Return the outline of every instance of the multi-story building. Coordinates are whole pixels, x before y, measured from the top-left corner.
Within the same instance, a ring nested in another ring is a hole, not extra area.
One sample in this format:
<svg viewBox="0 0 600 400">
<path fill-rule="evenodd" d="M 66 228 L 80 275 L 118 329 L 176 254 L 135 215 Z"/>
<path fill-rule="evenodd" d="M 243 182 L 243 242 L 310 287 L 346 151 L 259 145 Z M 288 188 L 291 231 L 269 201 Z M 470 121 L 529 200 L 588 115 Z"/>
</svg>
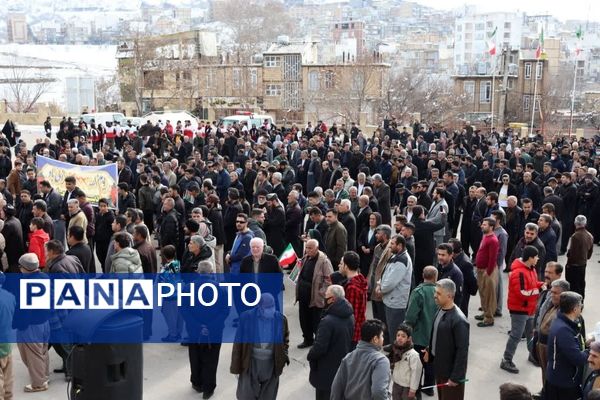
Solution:
<svg viewBox="0 0 600 400">
<path fill-rule="evenodd" d="M 525 40 L 525 48 L 518 50 L 504 50 L 497 58 L 498 64 L 495 70 L 487 68 L 487 64 L 480 64 L 481 69 L 472 73 L 457 74 L 453 76 L 454 81 L 455 93 L 469 100 L 465 109 L 465 118 L 488 123 L 492 115 L 492 102 L 493 102 L 494 125 L 501 124 L 506 125 L 511 122 L 521 122 L 530 125 L 533 114 L 534 126 L 539 127 L 554 112 L 561 107 L 565 96 L 558 88 L 559 86 L 568 92 L 564 81 L 560 86 L 558 78 L 564 72 L 561 60 L 560 40 L 547 37 L 544 44 L 544 50 L 541 58 L 536 58 L 537 40 Z M 556 91 L 549 90 L 552 83 Z M 492 91 L 494 97 L 492 101 Z"/>
<path fill-rule="evenodd" d="M 364 22 L 356 20 L 350 19 L 346 21 L 335 22 L 333 26 L 333 41 L 335 45 L 340 45 L 344 47 L 348 47 L 351 51 L 351 55 L 355 57 L 363 54 L 365 50 L 364 25 Z"/>
<path fill-rule="evenodd" d="M 27 43 L 29 39 L 28 31 L 28 27 L 26 19 L 26 15 L 23 13 L 12 13 L 8 15 L 7 21 L 7 25 L 8 43 Z"/>
<path fill-rule="evenodd" d="M 476 63 L 481 62 L 489 63 L 491 59 L 488 52 L 488 41 L 490 36 L 495 31 L 494 41 L 495 41 L 498 54 L 502 48 L 515 49 L 519 49 L 521 45 L 522 30 L 523 22 L 523 15 L 519 13 L 506 13 L 468 14 L 464 16 L 457 18 L 455 22 L 454 39 L 454 59 L 455 73 L 470 67 Z"/>
<path fill-rule="evenodd" d="M 131 113 L 144 113 L 152 110 L 189 109 L 206 119 L 213 119 L 244 110 L 271 114 L 276 120 L 302 123 L 309 120 L 353 120 L 363 125 L 375 123 L 378 102 L 382 100 L 382 93 L 389 69 L 389 65 L 358 57 L 354 62 L 325 64 L 318 61 L 317 42 L 294 42 L 283 36 L 268 49 L 250 63 L 241 62 L 232 56 L 209 55 L 201 50 L 209 39 L 203 36 L 203 32 L 192 31 L 153 38 L 151 46 L 131 45 L 124 46 L 118 51 L 120 82 L 124 109 Z M 142 51 L 143 47 L 157 50 L 144 55 Z"/>
</svg>

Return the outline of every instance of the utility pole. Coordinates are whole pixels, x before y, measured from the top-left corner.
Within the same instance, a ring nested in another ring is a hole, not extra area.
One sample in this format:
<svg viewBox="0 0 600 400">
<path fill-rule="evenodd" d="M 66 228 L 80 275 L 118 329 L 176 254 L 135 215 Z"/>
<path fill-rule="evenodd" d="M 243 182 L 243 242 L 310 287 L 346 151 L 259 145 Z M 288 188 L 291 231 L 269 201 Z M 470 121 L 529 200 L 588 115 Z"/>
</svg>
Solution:
<svg viewBox="0 0 600 400">
<path fill-rule="evenodd" d="M 505 47 L 502 52 L 501 65 L 503 76 L 502 87 L 499 105 L 498 118 L 498 125 L 499 129 L 503 129 L 505 124 L 506 104 L 507 100 L 508 88 L 508 62 L 509 58 L 506 54 L 511 51 Z"/>
</svg>

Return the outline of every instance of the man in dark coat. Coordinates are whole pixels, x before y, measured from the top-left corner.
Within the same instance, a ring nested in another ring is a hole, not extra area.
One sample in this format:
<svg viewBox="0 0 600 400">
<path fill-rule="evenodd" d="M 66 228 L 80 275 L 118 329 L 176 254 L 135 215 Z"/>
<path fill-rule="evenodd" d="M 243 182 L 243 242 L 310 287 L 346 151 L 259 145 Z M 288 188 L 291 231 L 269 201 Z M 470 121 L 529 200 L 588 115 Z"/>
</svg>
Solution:
<svg viewBox="0 0 600 400">
<path fill-rule="evenodd" d="M 478 288 L 477 280 L 476 278 L 471 260 L 465 254 L 460 241 L 455 238 L 451 238 L 449 241 L 453 248 L 453 260 L 457 267 L 461 270 L 463 277 L 463 288 L 461 304 L 459 304 L 459 307 L 467 317 L 470 297 L 476 295 Z"/>
<path fill-rule="evenodd" d="M 299 256 L 303 253 L 300 238 L 304 221 L 304 216 L 298 202 L 299 193 L 293 189 L 287 196 L 287 203 L 285 218 L 285 238 L 286 242 L 291 244 L 294 249 Z"/>
<path fill-rule="evenodd" d="M 338 217 L 340 222 L 346 228 L 347 236 L 347 251 L 356 251 L 357 227 L 356 220 L 350 209 L 351 204 L 349 199 L 345 199 L 340 202 L 338 209 Z"/>
<path fill-rule="evenodd" d="M 84 229 L 80 226 L 74 225 L 69 228 L 67 238 L 68 244 L 70 248 L 65 254 L 74 256 L 79 260 L 84 269 L 85 273 L 96 273 L 96 268 L 95 261 L 91 249 L 88 244 L 83 242 L 84 236 Z"/>
<path fill-rule="evenodd" d="M 382 223 L 387 225 L 391 225 L 391 208 L 390 187 L 383 180 L 380 174 L 373 175 L 374 194 L 377 200 L 378 206 L 378 210 L 382 216 Z"/>
<path fill-rule="evenodd" d="M 274 255 L 278 257 L 284 250 L 286 246 L 285 239 L 285 213 L 276 194 L 274 192 L 267 195 L 268 205 L 266 219 L 264 224 L 264 228 L 267 239 L 267 243 L 273 250 Z"/>
<path fill-rule="evenodd" d="M 577 188 L 573 182 L 570 173 L 564 173 L 561 178 L 561 185 L 556 190 L 556 194 L 562 199 L 565 206 L 563 216 L 561 220 L 563 230 L 562 231 L 562 237 L 561 241 L 560 254 L 565 254 L 569 240 L 574 231 L 574 221 L 577 211 L 575 206 L 577 201 Z"/>
<path fill-rule="evenodd" d="M 446 222 L 446 215 L 444 212 L 440 221 L 427 221 L 425 217 L 425 211 L 423 207 L 418 205 L 413 208 L 413 214 L 415 218 L 415 229 L 414 234 L 415 248 L 419 250 L 416 253 L 415 260 L 413 264 L 414 268 L 414 276 L 417 284 L 421 283 L 422 281 L 423 270 L 425 266 L 433 265 L 435 252 L 435 244 L 433 234 L 434 232 L 444 226 Z"/>
<path fill-rule="evenodd" d="M 338 285 L 330 285 L 326 291 L 326 307 L 318 327 L 315 340 L 307 356 L 310 366 L 309 381 L 316 390 L 316 400 L 330 399 L 331 386 L 342 359 L 352 350 L 352 339 L 354 331 L 354 319 L 352 305 L 346 300 L 343 288 Z"/>
<path fill-rule="evenodd" d="M 224 247 L 224 251 L 227 252 L 231 250 L 237 232 L 236 223 L 236 219 L 238 214 L 243 212 L 243 208 L 239 200 L 239 191 L 233 187 L 228 190 L 228 200 L 224 206 L 223 219 L 223 224 L 225 232 L 226 242 Z"/>
<path fill-rule="evenodd" d="M 281 273 L 281 268 L 279 265 L 278 259 L 273 255 L 265 253 L 264 250 L 265 245 L 261 238 L 254 238 L 250 240 L 250 246 L 251 254 L 242 259 L 240 267 L 240 273 Z"/>
<path fill-rule="evenodd" d="M 172 245 L 179 249 L 179 242 L 182 238 L 179 237 L 179 220 L 176 212 L 174 208 L 174 202 L 172 198 L 166 198 L 163 203 L 161 216 L 159 218 L 159 244 L 161 248 L 167 245 Z M 179 253 L 177 257 L 181 257 Z"/>
<path fill-rule="evenodd" d="M 19 272 L 19 267 L 18 260 L 25 252 L 22 227 L 20 221 L 15 216 L 16 212 L 15 207 L 9 204 L 5 206 L 4 210 L 6 218 L 3 228 L 1 232 L 7 241 L 7 245 L 5 251 L 7 257 L 8 267 L 10 272 Z"/>
</svg>

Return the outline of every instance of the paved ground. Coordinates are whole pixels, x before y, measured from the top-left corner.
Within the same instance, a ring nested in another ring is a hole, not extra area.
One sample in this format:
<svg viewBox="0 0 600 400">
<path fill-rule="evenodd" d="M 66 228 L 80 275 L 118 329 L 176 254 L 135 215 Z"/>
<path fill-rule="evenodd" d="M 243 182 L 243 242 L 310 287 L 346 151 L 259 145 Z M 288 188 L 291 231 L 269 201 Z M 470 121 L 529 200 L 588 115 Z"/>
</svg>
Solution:
<svg viewBox="0 0 600 400">
<path fill-rule="evenodd" d="M 477 328 L 473 318 L 480 303 L 477 296 L 472 299 L 470 312 L 471 334 L 468 374 L 469 382 L 466 389 L 466 399 L 473 399 L 488 395 L 490 400 L 499 398 L 497 389 L 502 382 L 511 381 L 523 384 L 537 392 L 541 387 L 541 371 L 527 362 L 527 354 L 524 341 L 519 346 L 514 361 L 521 370 L 521 374 L 513 375 L 498 368 L 507 338 L 506 332 L 511 328 L 505 303 L 504 316 L 496 320 L 496 326 L 489 328 Z M 199 394 L 193 391 L 189 383 L 189 368 L 187 356 L 187 349 L 177 344 L 153 344 L 144 346 L 144 400 L 161 400 L 168 398 L 185 400 L 202 398 Z M 290 327 L 290 351 L 291 365 L 286 367 L 280 381 L 279 398 L 291 400 L 306 400 L 314 397 L 314 390 L 308 382 L 309 367 L 306 358 L 307 350 L 300 350 L 295 347 L 302 339 L 299 325 L 297 308 L 293 304 L 293 284 L 286 280 L 284 311 L 288 318 Z M 28 395 L 22 392 L 23 386 L 28 383 L 27 373 L 15 346 L 14 350 L 15 374 L 15 399 L 32 398 L 39 400 L 67 399 L 67 386 L 61 375 L 51 374 L 50 389 L 46 392 Z M 600 318 L 600 292 L 595 287 L 600 280 L 600 248 L 596 247 L 594 254 L 588 265 L 586 306 L 584 316 L 590 331 Z M 214 398 L 218 400 L 235 399 L 236 378 L 228 372 L 231 358 L 231 345 L 222 345 L 218 376 L 218 384 Z M 51 350 L 51 369 L 59 366 L 59 357 Z M 31 137 L 25 137 L 29 144 L 33 141 Z M 564 256 L 558 260 L 564 262 Z"/>
<path fill-rule="evenodd" d="M 479 297 L 474 297 L 471 302 L 471 341 L 469 359 L 467 393 L 466 398 L 472 399 L 488 393 L 491 399 L 498 399 L 497 388 L 502 382 L 513 381 L 526 385 L 532 390 L 537 391 L 541 385 L 540 371 L 526 361 L 527 355 L 524 341 L 520 344 L 514 361 L 521 370 L 519 375 L 512 375 L 498 368 L 505 344 L 510 323 L 505 309 L 503 317 L 496 320 L 496 325 L 491 328 L 477 328 L 472 317 L 479 306 Z M 161 400 L 167 397 L 175 399 L 197 399 L 201 396 L 192 390 L 189 383 L 189 369 L 187 357 L 187 349 L 177 344 L 152 344 L 144 346 L 144 400 Z M 290 324 L 290 349 L 291 365 L 285 369 L 280 382 L 279 399 L 304 400 L 313 396 L 313 389 L 308 382 L 308 364 L 306 360 L 307 350 L 300 350 L 295 347 L 301 340 L 297 308 L 293 306 L 293 286 L 288 280 L 286 287 L 284 308 Z M 14 351 L 15 371 L 15 387 L 16 399 L 29 397 L 43 400 L 67 399 L 67 385 L 59 374 L 51 374 L 50 389 L 46 392 L 28 395 L 22 393 L 22 388 L 27 382 L 27 373 L 15 347 Z M 587 280 L 588 284 L 586 307 L 584 311 L 588 329 L 592 329 L 596 322 L 600 320 L 600 291 L 593 289 L 600 276 L 600 252 L 597 247 L 588 266 Z M 236 378 L 228 372 L 231 356 L 231 345 L 222 345 L 215 399 L 235 399 Z M 59 367 L 59 357 L 51 350 L 51 368 Z"/>
</svg>

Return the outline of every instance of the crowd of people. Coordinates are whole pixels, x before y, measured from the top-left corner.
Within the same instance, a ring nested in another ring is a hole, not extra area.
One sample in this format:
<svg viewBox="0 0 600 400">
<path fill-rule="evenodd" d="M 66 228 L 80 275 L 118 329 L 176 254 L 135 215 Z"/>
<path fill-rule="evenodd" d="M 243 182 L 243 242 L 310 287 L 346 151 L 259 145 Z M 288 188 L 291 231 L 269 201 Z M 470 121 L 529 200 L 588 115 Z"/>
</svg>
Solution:
<svg viewBox="0 0 600 400">
<path fill-rule="evenodd" d="M 137 127 L 117 124 L 104 126 L 64 118 L 56 131 L 47 120 L 44 137 L 28 148 L 9 122 L 0 135 L 0 242 L 2 270 L 11 273 L 38 274 L 62 272 L 159 273 L 165 280 L 182 273 L 282 273 L 278 258 L 290 244 L 298 256 L 295 292 L 301 332 L 290 332 L 285 315 L 275 328 L 283 333 L 282 343 L 235 344 L 229 370 L 238 376 L 237 399 L 276 399 L 280 376 L 288 363 L 289 338 L 302 339 L 297 348 L 308 349 L 309 379 L 318 399 L 412 399 L 437 392 L 439 400 L 464 399 L 470 333 L 469 302 L 478 293 L 482 312 L 474 317 L 477 329 L 489 328 L 508 311 L 511 329 L 498 368 L 518 375 L 513 359 L 522 338 L 527 338 L 530 362 L 540 367 L 540 389 L 533 397 L 551 400 L 597 399 L 600 388 L 600 343 L 587 338 L 581 313 L 586 290 L 586 266 L 600 237 L 600 213 L 600 135 L 592 138 L 523 136 L 510 129 L 481 131 L 468 124 L 454 132 L 416 122 L 406 128 L 392 118 L 372 132 L 363 132 L 355 125 L 317 123 L 281 129 L 272 124 L 223 126 L 211 121 L 166 121 Z M 220 337 L 204 332 L 210 345 L 197 344 L 190 326 L 199 325 L 197 315 L 177 315 L 175 303 L 167 301 L 163 309 L 169 331 L 163 342 L 179 342 L 187 331 L 192 387 L 206 398 L 213 397 L 217 384 L 216 368 L 220 353 Z M 118 165 L 118 202 L 105 198 L 92 205 L 72 175 L 65 178 L 65 191 L 61 194 L 46 180 L 37 180 L 36 157 L 40 155 L 80 166 Z M 64 362 L 59 371 L 70 377 L 69 346 L 49 343 L 18 343 L 19 352 L 32 380 L 25 392 L 48 390 L 48 348 L 52 346 Z M 266 295 L 258 309 L 247 311 L 237 303 L 238 324 L 251 332 L 257 321 L 272 319 L 277 300 Z M 12 374 L 10 345 L 0 345 L 0 398 L 11 398 Z M 508 383 L 499 389 L 503 399 L 533 398 L 526 388 Z M 13 326 L 23 334 L 32 329 L 55 329 L 59 321 L 34 321 L 28 326 Z M 144 337 L 151 335 L 152 317 L 144 319 Z M 0 309 L 2 321 L 12 320 L 6 309 Z M 567 255 L 564 265 L 557 262 L 560 255 Z"/>
</svg>

